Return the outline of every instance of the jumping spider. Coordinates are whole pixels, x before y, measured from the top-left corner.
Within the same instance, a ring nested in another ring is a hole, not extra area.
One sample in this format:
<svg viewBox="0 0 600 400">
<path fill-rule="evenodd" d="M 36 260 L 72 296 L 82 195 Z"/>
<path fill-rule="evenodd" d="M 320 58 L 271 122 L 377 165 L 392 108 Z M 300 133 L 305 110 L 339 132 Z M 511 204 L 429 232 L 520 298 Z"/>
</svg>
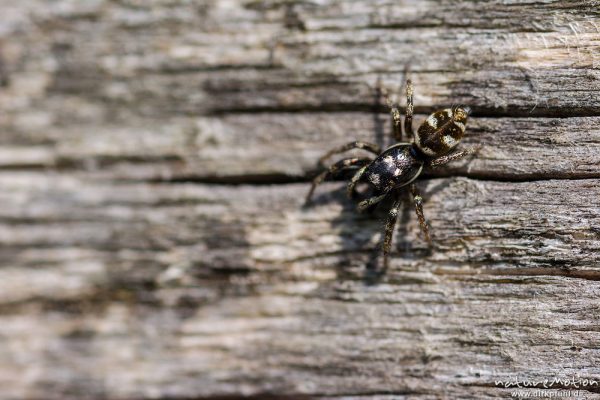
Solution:
<svg viewBox="0 0 600 400">
<path fill-rule="evenodd" d="M 357 184 L 366 183 L 372 187 L 372 196 L 358 203 L 358 210 L 362 212 L 373 208 L 387 196 L 393 196 L 394 200 L 386 221 L 383 244 L 384 270 L 388 267 L 392 238 L 401 201 L 402 188 L 408 186 L 411 192 L 420 226 L 426 240 L 431 243 L 430 235 L 423 212 L 421 196 L 414 182 L 426 167 L 436 167 L 477 152 L 477 147 L 449 153 L 457 146 L 464 135 L 468 116 L 472 110 L 467 106 L 458 106 L 445 109 L 432 113 L 422 124 L 414 135 L 412 126 L 413 108 L 413 89 L 411 81 L 407 79 L 406 86 L 407 104 L 404 122 L 404 130 L 407 136 L 413 136 L 412 143 L 402 142 L 402 128 L 400 111 L 397 104 L 391 101 L 384 89 L 380 90 L 389 108 L 393 121 L 393 131 L 394 139 L 399 142 L 382 151 L 378 145 L 360 141 L 354 141 L 330 151 L 319 159 L 320 163 L 334 154 L 342 153 L 352 149 L 363 149 L 376 155 L 375 159 L 366 157 L 360 158 L 346 158 L 335 163 L 327 170 L 315 177 L 305 202 L 309 203 L 316 187 L 326 179 L 352 169 L 358 169 L 347 186 L 347 193 L 350 198 L 355 197 Z"/>
</svg>

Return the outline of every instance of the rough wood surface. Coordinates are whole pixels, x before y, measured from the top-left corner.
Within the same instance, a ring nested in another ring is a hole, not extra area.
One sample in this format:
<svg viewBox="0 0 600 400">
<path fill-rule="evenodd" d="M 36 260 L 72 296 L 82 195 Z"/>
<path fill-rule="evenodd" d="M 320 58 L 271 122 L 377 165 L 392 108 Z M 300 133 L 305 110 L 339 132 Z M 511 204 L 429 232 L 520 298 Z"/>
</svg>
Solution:
<svg viewBox="0 0 600 400">
<path fill-rule="evenodd" d="M 515 391 L 497 382 L 561 380 L 545 391 L 571 388 L 568 378 L 600 380 L 598 305 L 600 273 L 600 3 L 596 1 L 226 1 L 130 0 L 58 1 L 25 0 L 0 4 L 0 397 L 8 399 L 178 399 L 255 397 L 320 398 L 509 398 Z M 391 125 L 375 89 L 377 80 L 397 92 L 407 67 L 415 84 L 418 121 L 433 109 L 465 102 L 475 110 L 464 145 L 483 145 L 476 158 L 431 171 L 420 182 L 435 244 L 429 249 L 422 240 L 410 205 L 405 203 L 399 222 L 390 270 L 384 277 L 373 272 L 384 214 L 360 215 L 344 196 L 341 182 L 320 186 L 313 208 L 301 205 L 319 156 L 329 148 L 356 138 L 387 144 Z M 599 383 L 583 386 L 581 396 L 599 397 Z"/>
</svg>

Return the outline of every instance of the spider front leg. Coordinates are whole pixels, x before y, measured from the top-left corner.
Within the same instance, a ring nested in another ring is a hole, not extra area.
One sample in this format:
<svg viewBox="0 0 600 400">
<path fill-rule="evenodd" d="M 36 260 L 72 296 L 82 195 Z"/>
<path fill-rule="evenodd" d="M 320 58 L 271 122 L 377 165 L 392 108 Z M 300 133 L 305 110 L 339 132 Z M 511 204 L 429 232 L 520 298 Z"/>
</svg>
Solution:
<svg viewBox="0 0 600 400">
<path fill-rule="evenodd" d="M 415 205 L 415 209 L 419 222 L 419 224 L 425 239 L 427 242 L 431 243 L 431 240 L 429 231 L 425 217 L 424 217 L 422 204 L 423 200 L 415 184 L 411 184 L 410 189 Z"/>
<path fill-rule="evenodd" d="M 364 166 L 371 162 L 372 160 L 368 158 L 349 158 L 341 160 L 330 166 L 327 170 L 323 172 L 318 175 L 313 179 L 311 187 L 307 195 L 305 200 L 305 204 L 309 204 L 316 187 L 320 184 L 326 179 L 346 169 L 359 166 L 359 167 Z"/>
<path fill-rule="evenodd" d="M 319 160 L 319 164 L 321 164 L 328 158 L 336 154 L 342 153 L 348 151 L 352 149 L 362 149 L 377 155 L 382 151 L 378 145 L 367 142 L 359 141 L 353 141 L 330 151 L 323 156 Z"/>
<path fill-rule="evenodd" d="M 439 157 L 432 160 L 429 163 L 430 166 L 435 167 L 448 163 L 452 161 L 460 159 L 470 155 L 474 154 L 480 150 L 480 146 L 474 146 L 476 147 L 469 148 L 464 150 L 458 151 L 448 155 Z"/>
<path fill-rule="evenodd" d="M 384 260 L 383 262 L 384 270 L 388 270 L 389 260 L 389 254 L 391 249 L 393 236 L 394 231 L 398 216 L 399 210 L 401 203 L 401 199 L 398 193 L 396 193 L 396 198 L 394 202 L 392 207 L 388 213 L 388 215 L 385 226 L 385 230 L 383 244 L 383 254 Z"/>
</svg>

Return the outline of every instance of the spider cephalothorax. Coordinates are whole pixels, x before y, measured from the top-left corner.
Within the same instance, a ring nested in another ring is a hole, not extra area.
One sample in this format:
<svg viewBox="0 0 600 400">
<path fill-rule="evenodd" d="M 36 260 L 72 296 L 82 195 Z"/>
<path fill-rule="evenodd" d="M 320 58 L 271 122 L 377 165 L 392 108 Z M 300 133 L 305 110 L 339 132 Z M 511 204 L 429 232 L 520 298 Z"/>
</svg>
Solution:
<svg viewBox="0 0 600 400">
<path fill-rule="evenodd" d="M 415 135 L 412 128 L 413 90 L 410 80 L 406 83 L 407 103 L 404 127 L 406 135 L 415 137 L 412 143 L 402 142 L 401 119 L 397 105 L 391 102 L 385 92 L 382 92 L 390 108 L 394 123 L 394 137 L 399 142 L 389 147 L 382 152 L 377 145 L 365 142 L 355 141 L 330 151 L 319 160 L 323 161 L 333 155 L 353 149 L 362 149 L 375 154 L 377 158 L 349 158 L 338 161 L 327 170 L 315 177 L 306 199 L 309 203 L 316 186 L 327 178 L 351 169 L 358 169 L 348 185 L 348 195 L 354 198 L 356 185 L 360 183 L 366 183 L 372 187 L 372 195 L 358 204 L 359 212 L 368 209 L 376 205 L 389 195 L 394 197 L 394 202 L 387 219 L 383 244 L 384 268 L 387 268 L 393 233 L 401 201 L 400 193 L 402 188 L 409 186 L 414 202 L 420 225 L 426 240 L 430 241 L 429 231 L 423 214 L 422 199 L 414 182 L 425 168 L 439 166 L 466 156 L 475 152 L 475 148 L 452 152 L 464 135 L 468 116 L 472 110 L 466 106 L 460 106 L 443 109 L 432 114 L 421 124 Z"/>
</svg>

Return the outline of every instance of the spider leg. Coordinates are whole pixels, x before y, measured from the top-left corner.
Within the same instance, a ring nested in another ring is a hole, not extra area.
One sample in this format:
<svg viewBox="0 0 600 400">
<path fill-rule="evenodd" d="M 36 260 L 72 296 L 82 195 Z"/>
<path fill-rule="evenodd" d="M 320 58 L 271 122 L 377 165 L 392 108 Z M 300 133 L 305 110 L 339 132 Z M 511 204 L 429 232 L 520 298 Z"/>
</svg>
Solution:
<svg viewBox="0 0 600 400">
<path fill-rule="evenodd" d="M 422 198 L 415 184 L 411 184 L 410 188 L 414 203 L 415 203 L 415 209 L 419 222 L 420 227 L 425 238 L 427 242 L 431 243 L 431 240 L 426 220 L 423 213 Z"/>
<path fill-rule="evenodd" d="M 372 160 L 368 158 L 349 158 L 338 161 L 329 167 L 329 168 L 318 175 L 313 179 L 311 187 L 306 197 L 305 203 L 309 204 L 316 187 L 320 184 L 326 179 L 330 177 L 335 175 L 340 172 L 347 169 L 358 166 L 363 166 L 371 162 Z"/>
<path fill-rule="evenodd" d="M 473 154 L 480 150 L 480 146 L 475 146 L 477 147 L 472 147 L 467 149 L 455 152 L 448 155 L 439 157 L 434 159 L 430 161 L 429 165 L 434 167 L 445 164 L 452 161 L 460 159 Z"/>
<path fill-rule="evenodd" d="M 398 192 L 395 193 L 396 198 L 391 209 L 389 210 L 388 215 L 385 226 L 385 231 L 383 243 L 384 270 L 388 270 L 389 260 L 389 254 L 391 249 L 392 241 L 394 230 L 397 220 L 399 209 L 402 201 L 400 196 Z"/>
<path fill-rule="evenodd" d="M 415 135 L 413 134 L 412 121 L 414 108 L 413 103 L 413 87 L 411 79 L 407 79 L 406 84 L 406 94 L 407 98 L 406 113 L 404 123 L 404 127 L 405 133 L 409 139 Z"/>
<path fill-rule="evenodd" d="M 373 205 L 378 203 L 384 199 L 388 194 L 387 192 L 383 194 L 378 196 L 374 196 L 362 201 L 358 204 L 357 208 L 359 212 L 362 212 L 366 210 Z"/>
<path fill-rule="evenodd" d="M 389 107 L 393 122 L 393 133 L 395 140 L 399 142 L 402 141 L 401 112 L 400 114 L 399 106 L 397 102 L 392 101 L 387 90 L 380 86 L 379 89 L 382 96 L 388 107 Z"/>
<path fill-rule="evenodd" d="M 361 168 L 356 172 L 347 186 L 347 195 L 349 198 L 353 198 L 355 191 L 356 186 L 363 176 L 368 166 L 364 166 Z"/>
<path fill-rule="evenodd" d="M 353 149 L 362 149 L 370 152 L 377 155 L 382 151 L 378 145 L 366 142 L 360 141 L 353 141 L 330 151 L 320 158 L 319 161 L 320 164 L 324 162 L 328 158 L 333 155 L 341 153 Z"/>
</svg>

